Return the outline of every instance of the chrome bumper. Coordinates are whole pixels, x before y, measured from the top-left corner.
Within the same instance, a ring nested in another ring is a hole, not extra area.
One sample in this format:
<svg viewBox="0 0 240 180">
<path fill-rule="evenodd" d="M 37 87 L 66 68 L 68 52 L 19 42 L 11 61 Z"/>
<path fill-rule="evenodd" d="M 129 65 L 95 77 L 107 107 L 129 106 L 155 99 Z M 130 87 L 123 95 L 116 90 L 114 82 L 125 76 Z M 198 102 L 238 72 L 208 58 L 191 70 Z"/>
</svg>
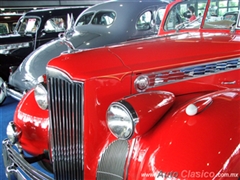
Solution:
<svg viewBox="0 0 240 180">
<path fill-rule="evenodd" d="M 9 88 L 6 82 L 5 82 L 0 79 L 0 84 L 3 84 L 2 91 L 4 92 L 5 96 L 10 96 L 15 99 L 19 101 L 21 100 L 25 93 L 22 93 L 13 89 Z"/>
<path fill-rule="evenodd" d="M 52 178 L 42 172 L 38 170 L 26 161 L 13 147 L 9 139 L 6 139 L 2 141 L 2 150 L 4 163 L 6 176 L 10 179 L 13 176 L 19 180 L 24 180 L 29 178 L 32 179 L 36 180 L 40 180 L 45 179 L 43 180 L 48 180 L 52 179 Z"/>
<path fill-rule="evenodd" d="M 26 94 L 26 92 L 20 93 L 22 92 L 16 91 L 16 90 L 9 87 L 8 88 L 8 84 L 1 79 L 3 78 L 0 78 L 0 88 L 2 88 L 2 92 L 3 92 L 5 96 L 10 96 L 15 99 L 19 101 L 23 98 L 22 97 Z"/>
<path fill-rule="evenodd" d="M 19 101 L 21 100 L 24 94 L 21 93 L 13 89 L 11 89 L 7 87 L 6 90 L 7 95 L 10 96 L 15 99 Z"/>
</svg>

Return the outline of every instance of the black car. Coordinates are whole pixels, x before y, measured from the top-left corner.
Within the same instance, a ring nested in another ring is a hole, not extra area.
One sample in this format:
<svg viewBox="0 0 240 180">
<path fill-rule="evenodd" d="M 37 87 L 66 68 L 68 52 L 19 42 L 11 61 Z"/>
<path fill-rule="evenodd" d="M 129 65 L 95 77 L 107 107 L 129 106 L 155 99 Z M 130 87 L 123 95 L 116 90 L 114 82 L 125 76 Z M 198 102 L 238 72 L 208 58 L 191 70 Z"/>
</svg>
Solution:
<svg viewBox="0 0 240 180">
<path fill-rule="evenodd" d="M 9 70 L 7 69 L 11 66 L 17 66 L 21 63 L 23 59 L 35 49 L 45 43 L 59 36 L 58 34 L 65 31 L 67 27 L 67 16 L 72 16 L 75 20 L 84 9 L 88 8 L 84 6 L 85 7 L 71 7 L 53 8 L 37 10 L 33 10 L 26 13 L 19 19 L 17 23 L 13 33 L 8 35 L 4 35 L 0 36 L 0 76 L 6 81 L 9 75 Z"/>
</svg>

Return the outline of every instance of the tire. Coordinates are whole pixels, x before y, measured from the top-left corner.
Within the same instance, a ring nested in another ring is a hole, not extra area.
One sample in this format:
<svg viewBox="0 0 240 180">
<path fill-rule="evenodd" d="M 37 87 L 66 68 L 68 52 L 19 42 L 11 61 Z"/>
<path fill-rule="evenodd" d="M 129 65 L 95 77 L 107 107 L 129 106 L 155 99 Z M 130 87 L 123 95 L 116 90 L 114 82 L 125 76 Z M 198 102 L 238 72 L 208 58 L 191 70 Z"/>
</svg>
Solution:
<svg viewBox="0 0 240 180">
<path fill-rule="evenodd" d="M 4 86 L 4 81 L 0 76 L 0 105 L 2 105 L 6 98 L 6 91 L 5 93 L 6 90 Z"/>
<path fill-rule="evenodd" d="M 53 173 L 53 166 L 48 162 L 44 160 L 40 161 L 38 161 L 38 163 L 42 168 L 51 173 Z"/>
<path fill-rule="evenodd" d="M 0 68 L 1 73 L 0 71 L 0 76 L 4 81 L 8 81 L 8 78 L 10 73 L 5 71 L 1 69 Z"/>
</svg>

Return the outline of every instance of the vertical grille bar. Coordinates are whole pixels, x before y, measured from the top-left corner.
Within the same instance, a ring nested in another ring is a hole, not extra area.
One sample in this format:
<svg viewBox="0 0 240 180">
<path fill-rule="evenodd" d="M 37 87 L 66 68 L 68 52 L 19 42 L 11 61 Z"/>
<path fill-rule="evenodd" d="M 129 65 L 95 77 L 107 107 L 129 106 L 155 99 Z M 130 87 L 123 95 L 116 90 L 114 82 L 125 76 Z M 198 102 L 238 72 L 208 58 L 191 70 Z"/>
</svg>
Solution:
<svg viewBox="0 0 240 180">
<path fill-rule="evenodd" d="M 51 147 L 53 167 L 54 171 L 55 179 L 59 180 L 72 179 L 83 179 L 83 142 L 82 143 L 83 135 L 83 114 L 82 110 L 83 96 L 83 84 L 79 83 L 75 83 L 66 78 L 66 75 L 58 71 L 54 70 L 54 74 L 48 69 L 49 110 L 50 118 L 50 127 L 49 132 L 51 140 Z"/>
</svg>

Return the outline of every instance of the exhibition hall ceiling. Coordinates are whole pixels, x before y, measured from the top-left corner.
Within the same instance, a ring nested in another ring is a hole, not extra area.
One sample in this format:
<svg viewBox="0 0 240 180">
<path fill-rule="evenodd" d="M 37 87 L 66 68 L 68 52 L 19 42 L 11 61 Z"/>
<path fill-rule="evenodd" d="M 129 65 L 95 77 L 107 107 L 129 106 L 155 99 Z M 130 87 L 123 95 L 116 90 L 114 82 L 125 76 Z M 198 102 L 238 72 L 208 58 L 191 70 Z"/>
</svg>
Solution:
<svg viewBox="0 0 240 180">
<path fill-rule="evenodd" d="M 64 6 L 81 5 L 92 5 L 101 2 L 106 1 L 104 0 L 50 0 L 52 1 L 44 0 L 0 0 L 0 6 L 1 8 L 8 7 L 33 7 L 50 6 Z"/>
<path fill-rule="evenodd" d="M 52 1 L 44 0 L 0 0 L 0 14 L 9 13 L 23 13 L 33 9 L 38 9 L 48 7 L 71 6 L 94 5 L 94 4 L 102 2 L 107 0 L 50 0 Z"/>
</svg>

